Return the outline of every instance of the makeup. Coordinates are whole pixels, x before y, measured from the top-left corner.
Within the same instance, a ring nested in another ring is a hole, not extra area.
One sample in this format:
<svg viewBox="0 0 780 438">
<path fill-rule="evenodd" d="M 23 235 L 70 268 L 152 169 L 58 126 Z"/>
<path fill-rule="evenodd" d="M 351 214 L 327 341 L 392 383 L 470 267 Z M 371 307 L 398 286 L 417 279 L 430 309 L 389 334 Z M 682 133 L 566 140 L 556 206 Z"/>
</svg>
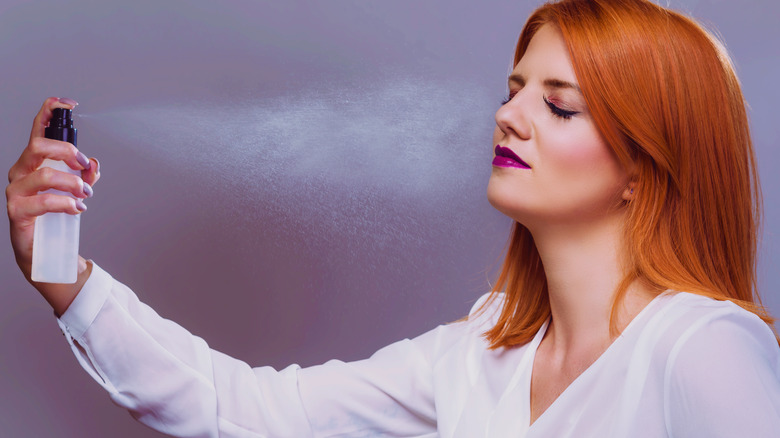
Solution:
<svg viewBox="0 0 780 438">
<path fill-rule="evenodd" d="M 492 166 L 526 169 L 531 169 L 531 167 L 511 150 L 508 148 L 496 145 L 495 150 L 495 157 L 492 162 Z"/>
<path fill-rule="evenodd" d="M 78 257 L 80 214 L 74 215 L 66 213 L 53 213 L 49 212 L 36 218 L 34 230 L 33 243 L 31 279 L 36 282 L 57 283 L 76 283 L 78 270 Z M 73 127 L 72 109 L 55 108 L 53 112 L 52 118 L 44 134 L 46 138 L 69 142 L 76 146 L 77 130 Z M 72 169 L 62 161 L 47 159 L 39 167 L 49 167 L 59 171 L 81 176 L 81 171 Z M 42 192 L 75 197 L 70 193 L 52 189 Z"/>
</svg>

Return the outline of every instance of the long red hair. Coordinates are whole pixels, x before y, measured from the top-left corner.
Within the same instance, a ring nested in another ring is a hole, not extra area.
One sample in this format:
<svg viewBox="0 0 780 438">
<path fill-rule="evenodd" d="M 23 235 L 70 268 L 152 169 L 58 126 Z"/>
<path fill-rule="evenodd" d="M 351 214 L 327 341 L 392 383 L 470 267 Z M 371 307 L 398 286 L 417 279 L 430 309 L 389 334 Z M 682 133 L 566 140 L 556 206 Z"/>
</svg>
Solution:
<svg viewBox="0 0 780 438">
<path fill-rule="evenodd" d="M 761 197 L 744 100 L 733 66 L 723 46 L 694 20 L 645 0 L 565 0 L 544 4 L 530 16 L 519 37 L 514 62 L 520 61 L 536 31 L 545 23 L 557 26 L 564 37 L 578 82 L 598 130 L 635 182 L 634 198 L 628 202 L 624 241 L 629 268 L 615 295 L 612 311 L 613 332 L 618 306 L 633 281 L 641 281 L 659 291 L 668 289 L 691 292 L 721 300 L 729 300 L 754 313 L 771 325 L 773 320 L 761 303 L 757 290 L 755 268 L 757 237 L 760 221 Z M 504 304 L 496 325 L 484 335 L 495 349 L 529 342 L 550 314 L 546 277 L 530 231 L 520 223 L 515 223 L 506 257 L 491 297 L 504 291 Z"/>
</svg>

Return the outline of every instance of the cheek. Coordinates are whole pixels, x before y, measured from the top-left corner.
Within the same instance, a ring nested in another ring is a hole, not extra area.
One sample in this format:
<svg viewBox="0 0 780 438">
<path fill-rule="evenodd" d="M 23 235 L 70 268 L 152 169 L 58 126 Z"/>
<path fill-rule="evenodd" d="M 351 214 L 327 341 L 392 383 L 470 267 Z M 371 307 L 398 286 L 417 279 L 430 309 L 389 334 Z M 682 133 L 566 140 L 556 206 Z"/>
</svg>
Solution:
<svg viewBox="0 0 780 438">
<path fill-rule="evenodd" d="M 601 148 L 603 145 L 596 143 L 589 143 L 587 141 L 579 143 L 576 147 L 567 148 L 561 151 L 556 160 L 560 167 L 567 172 L 580 173 L 589 173 L 596 170 L 603 169 L 604 165 L 611 161 L 608 152 Z"/>
<path fill-rule="evenodd" d="M 553 171 L 550 175 L 555 178 L 570 190 L 574 186 L 586 190 L 601 190 L 614 188 L 621 183 L 623 171 L 619 163 L 609 147 L 603 142 L 598 134 L 591 130 L 576 130 L 567 135 L 558 137 L 554 140 L 557 145 L 548 148 L 548 163 Z"/>
</svg>

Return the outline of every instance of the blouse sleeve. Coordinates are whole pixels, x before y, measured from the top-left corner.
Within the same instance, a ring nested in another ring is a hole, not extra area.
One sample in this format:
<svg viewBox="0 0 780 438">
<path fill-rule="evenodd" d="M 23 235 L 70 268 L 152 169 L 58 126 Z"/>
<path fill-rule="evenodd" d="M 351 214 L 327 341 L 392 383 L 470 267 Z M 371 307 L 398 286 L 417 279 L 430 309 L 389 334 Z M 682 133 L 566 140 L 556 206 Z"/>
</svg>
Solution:
<svg viewBox="0 0 780 438">
<path fill-rule="evenodd" d="M 666 379 L 665 404 L 668 433 L 670 437 L 730 438 L 734 437 L 773 438 L 780 436 L 780 348 L 774 335 L 767 325 L 756 316 L 733 305 L 733 307 L 703 320 L 691 327 L 681 336 L 671 352 L 667 365 Z"/>
<path fill-rule="evenodd" d="M 351 363 L 334 361 L 307 369 L 292 365 L 280 371 L 267 367 L 255 368 L 209 348 L 205 341 L 171 321 L 163 318 L 139 300 L 131 290 L 94 264 L 91 276 L 80 293 L 58 322 L 80 364 L 108 393 L 115 403 L 127 409 L 139 421 L 166 434 L 182 437 L 337 437 L 390 436 L 434 436 L 436 427 L 431 374 L 436 355 L 449 343 L 458 341 L 456 325 L 440 327 L 417 338 L 398 342 L 382 349 L 367 360 Z"/>
</svg>

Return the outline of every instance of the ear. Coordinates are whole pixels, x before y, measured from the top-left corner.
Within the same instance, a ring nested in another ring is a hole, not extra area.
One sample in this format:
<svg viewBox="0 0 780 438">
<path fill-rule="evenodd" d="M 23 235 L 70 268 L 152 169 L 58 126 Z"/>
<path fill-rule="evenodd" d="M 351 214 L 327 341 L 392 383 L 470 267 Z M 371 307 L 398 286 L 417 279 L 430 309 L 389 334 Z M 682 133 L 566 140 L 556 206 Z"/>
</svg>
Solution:
<svg viewBox="0 0 780 438">
<path fill-rule="evenodd" d="M 622 194 L 622 199 L 625 201 L 632 201 L 634 198 L 636 190 L 636 182 L 632 180 L 628 184 L 624 190 Z"/>
</svg>

